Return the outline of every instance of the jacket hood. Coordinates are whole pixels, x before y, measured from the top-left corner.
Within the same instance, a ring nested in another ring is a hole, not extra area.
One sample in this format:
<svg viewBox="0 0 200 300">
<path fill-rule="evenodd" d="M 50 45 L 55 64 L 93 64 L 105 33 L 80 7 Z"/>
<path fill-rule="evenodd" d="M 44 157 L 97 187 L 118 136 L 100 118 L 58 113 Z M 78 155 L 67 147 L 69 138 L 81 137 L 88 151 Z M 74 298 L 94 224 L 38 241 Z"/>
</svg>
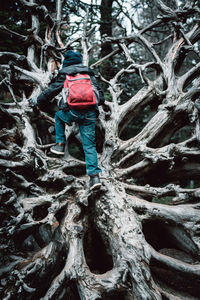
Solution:
<svg viewBox="0 0 200 300">
<path fill-rule="evenodd" d="M 89 75 L 94 76 L 94 72 L 88 67 L 81 64 L 75 64 L 77 65 L 73 65 L 66 67 L 62 68 L 59 72 L 61 74 L 73 75 L 74 74 L 80 73 L 84 74 L 85 73 Z"/>
</svg>

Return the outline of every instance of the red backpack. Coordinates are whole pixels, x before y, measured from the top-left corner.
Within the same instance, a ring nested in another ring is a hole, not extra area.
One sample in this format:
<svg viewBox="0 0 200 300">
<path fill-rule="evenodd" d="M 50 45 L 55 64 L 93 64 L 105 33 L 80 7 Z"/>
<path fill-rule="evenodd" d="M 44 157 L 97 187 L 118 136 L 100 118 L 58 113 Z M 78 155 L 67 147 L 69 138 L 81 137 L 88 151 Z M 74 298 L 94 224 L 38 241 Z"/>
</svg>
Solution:
<svg viewBox="0 0 200 300">
<path fill-rule="evenodd" d="M 70 109 L 86 109 L 97 104 L 97 97 L 96 92 L 97 92 L 92 84 L 90 77 L 88 74 L 82 74 L 78 73 L 78 74 L 71 76 L 73 75 L 66 75 L 66 78 L 64 83 L 63 94 L 63 99 L 65 103 L 67 103 Z"/>
</svg>

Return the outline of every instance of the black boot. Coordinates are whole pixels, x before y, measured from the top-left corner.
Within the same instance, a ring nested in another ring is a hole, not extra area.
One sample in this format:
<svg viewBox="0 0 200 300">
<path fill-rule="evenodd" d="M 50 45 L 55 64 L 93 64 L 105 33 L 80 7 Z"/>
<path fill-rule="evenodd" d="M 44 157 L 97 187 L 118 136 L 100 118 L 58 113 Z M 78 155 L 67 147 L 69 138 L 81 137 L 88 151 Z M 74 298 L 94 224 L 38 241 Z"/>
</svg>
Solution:
<svg viewBox="0 0 200 300">
<path fill-rule="evenodd" d="M 90 191 L 99 189 L 101 186 L 101 184 L 100 179 L 98 174 L 94 174 L 96 175 L 90 175 L 89 188 Z"/>
</svg>

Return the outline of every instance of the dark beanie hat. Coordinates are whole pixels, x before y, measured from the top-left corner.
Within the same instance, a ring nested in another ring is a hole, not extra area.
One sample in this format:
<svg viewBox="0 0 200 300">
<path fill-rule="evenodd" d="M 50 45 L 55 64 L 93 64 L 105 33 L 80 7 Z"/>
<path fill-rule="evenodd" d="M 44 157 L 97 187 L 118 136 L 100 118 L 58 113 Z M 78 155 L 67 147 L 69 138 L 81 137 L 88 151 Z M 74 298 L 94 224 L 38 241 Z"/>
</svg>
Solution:
<svg viewBox="0 0 200 300">
<path fill-rule="evenodd" d="M 76 51 L 77 52 L 70 50 L 69 50 L 64 54 L 63 67 L 66 67 L 74 64 L 78 64 L 82 63 L 82 56 L 80 52 Z"/>
</svg>

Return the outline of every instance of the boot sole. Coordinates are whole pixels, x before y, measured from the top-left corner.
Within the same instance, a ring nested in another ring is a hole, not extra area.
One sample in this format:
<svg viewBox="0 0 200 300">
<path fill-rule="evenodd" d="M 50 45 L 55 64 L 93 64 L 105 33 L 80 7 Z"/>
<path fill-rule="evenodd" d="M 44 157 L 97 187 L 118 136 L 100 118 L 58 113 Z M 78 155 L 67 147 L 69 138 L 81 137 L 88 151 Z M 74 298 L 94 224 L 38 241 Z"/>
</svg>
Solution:
<svg viewBox="0 0 200 300">
<path fill-rule="evenodd" d="M 50 150 L 51 152 L 58 155 L 64 155 L 64 152 L 59 152 L 55 150 L 51 149 Z"/>
<path fill-rule="evenodd" d="M 96 183 L 98 184 L 94 184 L 90 189 L 90 191 L 96 190 L 100 188 L 101 187 L 101 183 Z"/>
</svg>

